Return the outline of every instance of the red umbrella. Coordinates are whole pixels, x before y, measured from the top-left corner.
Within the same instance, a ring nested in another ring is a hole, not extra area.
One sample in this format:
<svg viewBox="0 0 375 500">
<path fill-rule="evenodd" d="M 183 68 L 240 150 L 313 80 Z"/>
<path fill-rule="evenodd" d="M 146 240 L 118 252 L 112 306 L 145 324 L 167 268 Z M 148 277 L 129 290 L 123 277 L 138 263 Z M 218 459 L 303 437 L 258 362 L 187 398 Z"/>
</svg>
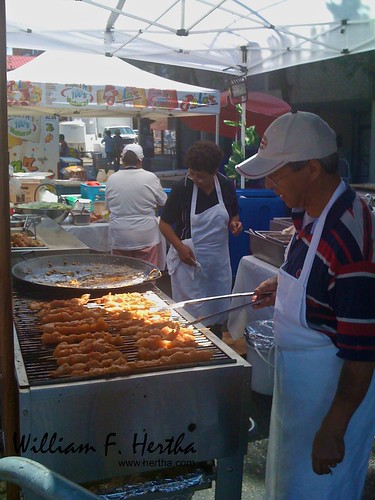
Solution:
<svg viewBox="0 0 375 500">
<path fill-rule="evenodd" d="M 290 105 L 281 99 L 261 92 L 249 91 L 246 103 L 246 126 L 255 125 L 257 133 L 261 137 L 266 129 L 275 118 L 291 110 Z M 239 128 L 229 126 L 224 124 L 223 120 L 239 121 L 239 116 L 234 103 L 233 105 L 230 98 L 229 91 L 221 92 L 220 105 L 219 128 L 219 135 L 224 137 L 235 138 L 236 132 L 239 136 Z M 190 128 L 215 134 L 215 116 L 211 115 L 204 115 L 195 117 L 189 116 L 180 119 Z"/>
</svg>

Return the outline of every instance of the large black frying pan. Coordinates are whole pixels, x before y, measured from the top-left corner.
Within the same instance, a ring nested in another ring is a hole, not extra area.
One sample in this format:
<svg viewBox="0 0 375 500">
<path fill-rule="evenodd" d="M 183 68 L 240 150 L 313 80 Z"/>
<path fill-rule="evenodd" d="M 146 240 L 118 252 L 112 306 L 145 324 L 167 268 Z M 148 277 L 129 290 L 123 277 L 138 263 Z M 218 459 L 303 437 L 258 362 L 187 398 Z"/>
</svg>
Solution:
<svg viewBox="0 0 375 500">
<path fill-rule="evenodd" d="M 60 287 L 66 290 L 84 291 L 121 289 L 153 281 L 161 276 L 161 271 L 150 263 L 137 259 L 128 257 L 89 253 L 61 255 L 43 256 L 19 262 L 13 266 L 12 272 L 14 277 L 22 282 L 43 287 L 55 288 Z"/>
</svg>

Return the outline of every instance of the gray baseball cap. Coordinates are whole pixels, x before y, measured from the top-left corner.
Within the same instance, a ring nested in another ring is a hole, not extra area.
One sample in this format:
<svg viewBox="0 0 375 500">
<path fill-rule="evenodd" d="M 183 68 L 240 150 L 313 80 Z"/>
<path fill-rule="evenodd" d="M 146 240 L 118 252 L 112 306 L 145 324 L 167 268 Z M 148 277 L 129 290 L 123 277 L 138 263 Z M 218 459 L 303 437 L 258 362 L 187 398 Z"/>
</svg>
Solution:
<svg viewBox="0 0 375 500">
<path fill-rule="evenodd" d="M 279 117 L 268 127 L 263 136 L 257 153 L 236 166 L 236 171 L 241 175 L 250 179 L 258 179 L 269 175 L 290 162 L 324 158 L 337 151 L 336 134 L 326 122 L 317 115 L 309 112 L 297 111 L 299 112 L 287 113 Z"/>
</svg>

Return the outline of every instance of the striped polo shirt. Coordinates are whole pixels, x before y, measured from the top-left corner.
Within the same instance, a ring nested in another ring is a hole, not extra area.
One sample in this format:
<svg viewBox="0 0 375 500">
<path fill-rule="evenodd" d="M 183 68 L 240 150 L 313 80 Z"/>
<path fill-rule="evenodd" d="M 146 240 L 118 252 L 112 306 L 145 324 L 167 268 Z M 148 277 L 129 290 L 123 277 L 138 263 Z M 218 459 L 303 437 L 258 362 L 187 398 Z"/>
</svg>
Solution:
<svg viewBox="0 0 375 500">
<path fill-rule="evenodd" d="M 306 320 L 309 327 L 327 335 L 338 349 L 337 356 L 348 360 L 375 361 L 375 212 L 370 210 L 366 204 L 349 186 L 333 205 L 328 214 L 308 281 L 306 301 Z M 301 271 L 315 225 L 312 220 L 302 228 L 305 212 L 296 210 L 292 215 L 296 230 L 287 260 L 282 269 L 297 278 Z"/>
</svg>

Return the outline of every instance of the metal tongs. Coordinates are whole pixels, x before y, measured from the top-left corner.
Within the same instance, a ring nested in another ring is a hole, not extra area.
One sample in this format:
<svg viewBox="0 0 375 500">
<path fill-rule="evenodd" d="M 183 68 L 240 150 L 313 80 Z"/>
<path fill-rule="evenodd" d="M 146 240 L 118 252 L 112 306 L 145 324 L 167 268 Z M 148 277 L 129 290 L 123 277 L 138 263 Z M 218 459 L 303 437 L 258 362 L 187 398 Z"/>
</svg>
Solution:
<svg viewBox="0 0 375 500">
<path fill-rule="evenodd" d="M 255 295 L 254 291 L 249 292 L 243 292 L 227 294 L 223 295 L 199 298 L 200 299 L 193 299 L 182 301 L 166 306 L 157 307 L 151 309 L 155 311 L 172 310 L 182 308 L 186 305 L 227 298 L 233 298 L 246 297 Z M 186 326 L 193 325 L 210 318 L 226 312 L 230 312 L 239 309 L 256 305 L 262 302 L 265 295 L 269 295 L 275 292 L 272 291 L 268 292 L 264 292 L 261 297 L 253 302 L 246 302 L 236 306 L 230 307 L 214 313 L 196 318 L 185 323 Z"/>
<path fill-rule="evenodd" d="M 252 296 L 256 293 L 253 291 L 249 292 L 234 293 L 222 295 L 206 297 L 195 299 L 191 299 L 163 306 L 152 308 L 153 311 L 159 311 L 177 309 L 182 308 L 186 305 L 194 304 L 209 301 L 230 298 L 236 298 L 241 297 Z"/>
<path fill-rule="evenodd" d="M 263 299 L 263 297 L 258 300 L 256 300 L 252 302 L 240 304 L 240 305 L 228 308 L 218 312 L 212 313 L 208 315 L 202 316 L 187 322 L 183 324 L 186 326 L 188 326 L 196 324 L 201 322 L 202 321 L 218 315 L 223 313 L 228 312 L 234 311 L 242 308 L 256 305 L 261 303 Z M 267 295 L 273 292 L 268 292 L 262 295 Z M 251 293 L 254 294 L 254 292 Z"/>
</svg>

